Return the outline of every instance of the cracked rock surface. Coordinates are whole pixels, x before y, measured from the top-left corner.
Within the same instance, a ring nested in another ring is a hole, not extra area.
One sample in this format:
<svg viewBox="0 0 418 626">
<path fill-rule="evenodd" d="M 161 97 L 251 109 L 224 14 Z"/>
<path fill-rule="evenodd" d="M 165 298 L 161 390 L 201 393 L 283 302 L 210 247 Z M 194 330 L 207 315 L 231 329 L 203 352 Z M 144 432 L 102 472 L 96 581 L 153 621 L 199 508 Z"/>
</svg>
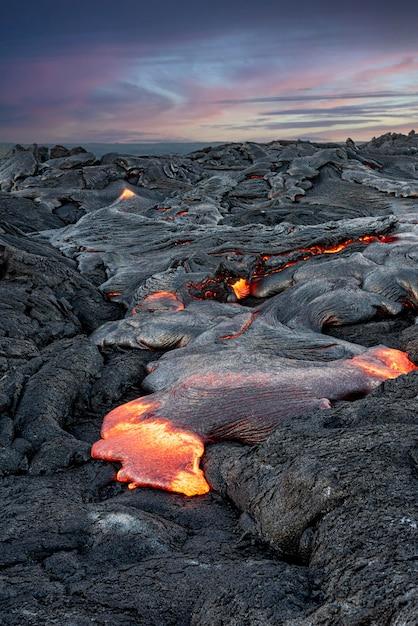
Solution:
<svg viewBox="0 0 418 626">
<path fill-rule="evenodd" d="M 81 148 L 15 147 L 0 163 L 0 624 L 7 626 L 139 626 L 244 626 L 414 626 L 418 613 L 418 371 L 368 384 L 343 363 L 372 354 L 378 345 L 404 352 L 412 363 L 418 363 L 418 145 L 416 135 L 388 134 L 361 146 L 286 142 L 226 144 L 182 156 L 152 157 L 109 154 L 100 159 Z M 171 418 L 208 438 L 202 466 L 212 491 L 198 498 L 146 488 L 130 490 L 114 478 L 120 464 L 93 460 L 90 446 L 99 439 L 104 414 L 123 403 L 152 393 Z M 240 278 L 250 285 L 243 293 L 233 286 Z"/>
</svg>

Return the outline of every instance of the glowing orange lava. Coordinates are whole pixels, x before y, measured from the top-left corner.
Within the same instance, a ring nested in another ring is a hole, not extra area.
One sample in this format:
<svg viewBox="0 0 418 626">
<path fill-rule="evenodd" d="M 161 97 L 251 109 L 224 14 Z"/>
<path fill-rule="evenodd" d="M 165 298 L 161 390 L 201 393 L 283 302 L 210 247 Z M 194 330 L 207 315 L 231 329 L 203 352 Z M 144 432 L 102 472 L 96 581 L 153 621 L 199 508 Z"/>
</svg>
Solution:
<svg viewBox="0 0 418 626">
<path fill-rule="evenodd" d="M 190 496 L 206 494 L 210 488 L 199 465 L 204 452 L 204 437 L 196 433 L 173 424 L 170 420 L 158 415 L 163 403 L 155 400 L 155 396 L 150 395 L 131 401 L 112 410 L 104 419 L 100 440 L 93 445 L 91 454 L 96 459 L 121 462 L 122 466 L 117 475 L 117 480 L 129 483 L 129 488 L 144 487 L 158 488 Z M 365 235 L 355 240 L 347 240 L 331 246 L 317 246 L 295 251 L 298 257 L 270 269 L 264 265 L 271 255 L 263 255 L 260 259 L 260 265 L 249 280 L 244 278 L 234 279 L 226 272 L 206 279 L 196 285 L 190 284 L 200 294 L 194 297 L 219 299 L 231 295 L 231 288 L 238 300 L 248 297 L 255 282 L 270 273 L 277 272 L 316 255 L 338 253 L 354 243 L 368 244 L 375 242 L 388 243 L 395 238 L 388 236 Z M 381 382 L 418 370 L 418 366 L 410 361 L 406 353 L 382 345 L 346 360 L 340 366 L 346 368 L 357 381 L 360 377 L 360 386 L 369 390 Z M 189 377 L 188 385 L 204 396 L 207 389 L 214 388 L 219 390 L 242 387 L 248 375 L 248 385 L 258 386 L 271 384 L 271 374 L 258 372 L 251 376 L 241 372 L 223 373 L 221 387 L 218 374 L 214 373 L 198 374 Z M 176 294 L 169 291 L 159 291 L 147 295 L 132 311 L 181 311 L 186 307 Z M 236 333 L 219 337 L 226 340 L 238 338 L 249 329 L 259 311 L 252 312 Z M 113 291 L 106 294 L 108 298 L 119 296 L 120 292 Z"/>
<path fill-rule="evenodd" d="M 137 305 L 132 310 L 132 314 L 134 314 L 141 310 L 149 312 L 158 311 L 179 311 L 184 310 L 185 306 L 175 293 L 167 291 L 158 291 L 148 295 Z"/>
<path fill-rule="evenodd" d="M 264 254 L 259 257 L 259 265 L 251 280 L 257 281 L 270 274 L 281 272 L 287 268 L 308 260 L 315 256 L 326 254 L 333 254 L 338 253 L 346 249 L 350 246 L 356 244 L 361 244 L 368 245 L 372 243 L 391 243 L 397 240 L 396 236 L 390 235 L 364 235 L 354 239 L 348 239 L 333 245 L 326 246 L 314 245 L 307 248 L 301 248 L 293 251 L 295 254 L 300 253 L 299 258 L 287 262 L 282 265 L 270 268 L 265 268 L 265 262 L 274 257 L 279 256 L 289 255 L 292 251 L 283 252 L 278 254 Z"/>
<path fill-rule="evenodd" d="M 130 198 L 136 197 L 136 194 L 131 190 L 127 188 L 126 187 L 120 196 L 119 196 L 118 200 L 122 201 L 125 200 L 132 199 Z"/>
<path fill-rule="evenodd" d="M 108 291 L 110 292 L 106 292 L 104 295 L 106 299 L 111 300 L 122 295 L 122 292 L 118 291 Z"/>
<path fill-rule="evenodd" d="M 332 254 L 337 253 L 345 249 L 351 245 L 361 243 L 367 245 L 377 242 L 384 243 L 392 243 L 396 237 L 384 235 L 365 235 L 355 239 L 348 239 L 334 245 L 328 246 L 313 246 L 305 249 L 301 249 L 302 252 L 306 252 L 313 256 L 324 254 Z"/>
<path fill-rule="evenodd" d="M 109 461 L 119 461 L 122 465 L 116 476 L 120 482 L 128 482 L 130 490 L 139 487 L 151 487 L 184 494 L 188 496 L 207 494 L 210 488 L 199 465 L 200 460 L 204 452 L 204 443 L 199 435 L 177 427 L 167 420 L 159 417 L 144 419 L 144 414 L 159 408 L 157 403 L 143 398 L 128 403 L 116 408 L 105 417 L 101 433 L 102 439 L 93 445 L 91 453 L 93 458 Z"/>
<path fill-rule="evenodd" d="M 250 282 L 243 278 L 240 278 L 232 284 L 231 285 L 232 288 L 237 299 L 242 299 L 249 296 L 250 292 Z"/>
<path fill-rule="evenodd" d="M 379 346 L 370 353 L 370 350 L 367 355 L 359 355 L 352 358 L 351 361 L 368 375 L 381 381 L 389 379 L 393 379 L 416 370 L 418 370 L 418 366 L 410 361 L 406 353 L 395 349 L 388 348 L 383 346 Z"/>
<path fill-rule="evenodd" d="M 302 248 L 294 251 L 297 252 L 306 253 L 309 255 L 300 259 L 302 260 L 306 260 L 313 256 L 324 254 L 332 254 L 340 252 L 345 249 L 354 244 L 363 244 L 367 245 L 378 242 L 381 243 L 391 243 L 397 239 L 393 236 L 387 235 L 365 235 L 359 237 L 356 239 L 348 239 L 332 245 L 328 246 L 314 245 L 307 248 Z M 271 256 L 265 254 L 262 258 L 266 260 Z M 287 252 L 282 254 L 288 254 Z"/>
<path fill-rule="evenodd" d="M 116 408 L 105 416 L 101 433 L 102 439 L 94 444 L 91 451 L 93 458 L 108 461 L 117 461 L 123 464 L 116 477 L 119 481 L 129 483 L 129 488 L 144 487 L 158 488 L 190 496 L 206 494 L 210 488 L 199 465 L 204 452 L 204 438 L 196 433 L 175 425 L 169 420 L 157 414 L 162 405 L 151 396 L 146 396 L 127 403 Z M 376 384 L 418 370 L 417 366 L 410 361 L 406 353 L 383 346 L 379 346 L 344 362 L 344 366 L 361 370 L 371 383 L 369 390 Z M 223 374 L 221 386 L 225 389 L 246 383 L 247 377 L 249 385 L 262 385 L 265 380 L 271 384 L 270 374 L 259 373 L 254 376 L 235 372 Z M 219 388 L 219 377 L 212 373 L 195 375 L 189 378 L 189 384 L 196 389 Z M 248 328 L 253 319 L 253 314 L 250 318 L 235 335 L 238 336 Z M 329 408 L 329 403 L 322 408 Z"/>
<path fill-rule="evenodd" d="M 249 280 L 242 277 L 231 283 L 229 277 L 221 273 L 212 277 L 208 277 L 199 283 L 188 285 L 198 291 L 198 294 L 190 294 L 199 299 L 218 299 L 226 298 L 228 291 L 226 286 L 232 289 L 237 299 L 241 300 L 256 292 L 258 283 L 267 276 L 281 272 L 288 268 L 309 260 L 314 256 L 338 253 L 355 244 L 368 245 L 372 243 L 391 243 L 397 240 L 397 236 L 389 235 L 364 235 L 354 239 L 348 239 L 332 245 L 314 245 L 309 247 L 286 251 L 278 253 L 262 254 L 257 258 L 255 268 Z M 294 258 L 279 265 L 268 266 L 267 262 L 273 257 L 282 257 L 284 256 L 293 256 Z M 230 251 L 236 254 L 238 251 Z"/>
</svg>

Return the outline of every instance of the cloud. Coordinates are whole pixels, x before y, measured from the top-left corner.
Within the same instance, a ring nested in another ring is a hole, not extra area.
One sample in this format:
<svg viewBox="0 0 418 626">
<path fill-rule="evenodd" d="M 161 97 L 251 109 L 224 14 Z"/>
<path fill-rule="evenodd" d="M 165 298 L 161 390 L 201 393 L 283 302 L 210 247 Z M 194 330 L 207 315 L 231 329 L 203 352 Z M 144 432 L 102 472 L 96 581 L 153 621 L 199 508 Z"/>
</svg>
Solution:
<svg viewBox="0 0 418 626">
<path fill-rule="evenodd" d="M 270 96 L 259 96 L 251 98 L 239 99 L 230 99 L 219 102 L 221 104 L 254 104 L 280 102 L 300 102 L 323 101 L 353 100 L 358 99 L 374 99 L 407 98 L 418 97 L 418 92 L 404 93 L 400 93 L 396 91 L 386 91 L 382 92 L 364 92 L 360 93 L 352 92 L 333 94 L 322 93 L 312 94 L 297 94 Z"/>
<path fill-rule="evenodd" d="M 416 34 L 418 2 L 399 0 L 396 5 L 369 0 L 368 4 L 355 0 L 345 7 L 330 1 L 283 3 L 271 0 L 261 0 L 256 4 L 239 0 L 200 3 L 190 0 L 160 0 L 157 11 L 154 4 L 129 0 L 119 3 L 109 0 L 72 0 L 71 5 L 53 0 L 9 4 L 2 9 L 0 36 L 0 141 L 78 141 L 93 137 L 100 141 L 134 141 L 142 137 L 175 138 L 209 141 L 247 139 L 255 127 L 267 140 L 269 133 L 280 129 L 287 138 L 302 128 L 342 129 L 355 123 L 361 127 L 382 124 L 383 129 L 401 121 L 412 126 L 418 94 L 415 90 L 417 69 Z"/>
<path fill-rule="evenodd" d="M 365 121 L 360 118 L 354 118 L 352 119 L 345 119 L 340 121 L 333 119 L 310 120 L 283 122 L 275 122 L 259 124 L 237 124 L 213 125 L 210 127 L 215 128 L 233 130 L 249 130 L 253 131 L 285 129 L 312 128 L 324 128 L 337 126 L 341 125 L 346 126 L 350 124 L 360 124 Z M 373 123 L 378 123 L 378 119 L 367 120 Z"/>
<path fill-rule="evenodd" d="M 265 117 L 271 117 L 287 115 L 333 115 L 337 116 L 358 115 L 362 115 L 366 116 L 379 114 L 394 115 L 404 109 L 411 109 L 411 105 L 418 106 L 418 98 L 416 102 L 410 101 L 403 103 L 389 104 L 385 102 L 378 105 L 371 104 L 367 105 L 346 105 L 330 107 L 309 107 L 286 109 L 281 109 L 270 111 L 260 112 L 260 116 Z"/>
</svg>

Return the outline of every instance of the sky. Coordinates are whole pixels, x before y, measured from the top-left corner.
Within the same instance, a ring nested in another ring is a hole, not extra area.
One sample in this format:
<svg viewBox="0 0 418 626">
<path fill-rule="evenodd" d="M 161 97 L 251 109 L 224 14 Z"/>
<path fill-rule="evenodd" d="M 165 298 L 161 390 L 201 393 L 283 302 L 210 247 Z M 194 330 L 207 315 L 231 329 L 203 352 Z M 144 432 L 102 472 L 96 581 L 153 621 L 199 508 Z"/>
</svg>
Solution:
<svg viewBox="0 0 418 626">
<path fill-rule="evenodd" d="M 418 125 L 418 0 L 361 0 L 344 3 L 327 0 L 222 0 L 118 0 L 22 0 L 12 3 L 0 2 L 0 142 L 56 142 L 60 143 L 186 141 L 264 141 L 300 138 L 340 141 L 349 136 L 360 141 L 388 131 L 407 132 Z"/>
</svg>

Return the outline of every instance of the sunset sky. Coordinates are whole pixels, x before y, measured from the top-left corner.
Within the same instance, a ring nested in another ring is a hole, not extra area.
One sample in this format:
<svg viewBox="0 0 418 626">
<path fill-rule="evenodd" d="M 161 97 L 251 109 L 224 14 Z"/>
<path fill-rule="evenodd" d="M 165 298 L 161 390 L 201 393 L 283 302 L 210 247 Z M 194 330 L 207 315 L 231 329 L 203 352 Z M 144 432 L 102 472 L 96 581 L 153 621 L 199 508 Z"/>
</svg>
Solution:
<svg viewBox="0 0 418 626">
<path fill-rule="evenodd" d="M 347 138 L 365 139 L 389 130 L 405 132 L 418 127 L 418 0 L 331 2 L 327 0 L 291 1 L 248 0 L 217 1 L 162 0 L 156 1 L 107 0 L 35 1 L 23 0 L 0 8 L 0 142 L 116 142 L 265 140 L 303 137 L 338 140 Z"/>
</svg>

